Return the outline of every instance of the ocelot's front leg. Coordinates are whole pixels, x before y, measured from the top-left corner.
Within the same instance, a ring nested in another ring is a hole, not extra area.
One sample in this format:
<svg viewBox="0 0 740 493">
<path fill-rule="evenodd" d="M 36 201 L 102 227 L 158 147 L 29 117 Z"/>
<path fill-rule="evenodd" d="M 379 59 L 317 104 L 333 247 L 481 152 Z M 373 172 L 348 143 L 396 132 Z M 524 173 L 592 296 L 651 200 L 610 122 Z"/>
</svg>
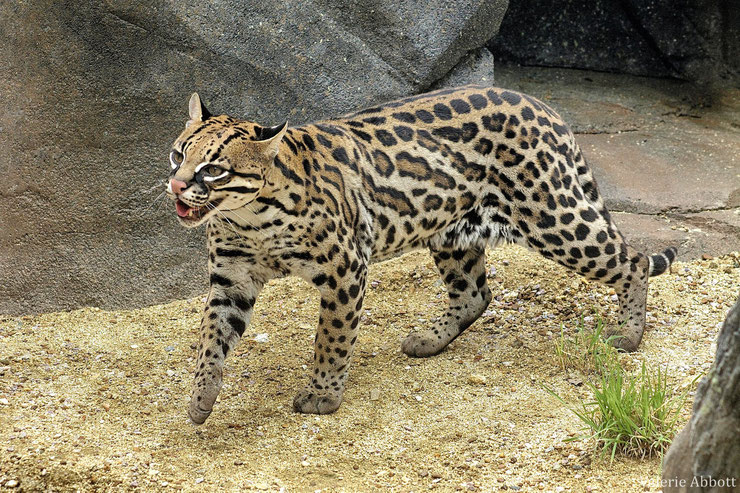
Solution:
<svg viewBox="0 0 740 493">
<path fill-rule="evenodd" d="M 318 330 L 315 340 L 315 349 L 312 373 L 309 385 L 295 396 L 293 405 L 295 411 L 303 413 L 326 414 L 334 412 L 341 403 L 355 342 L 357 337 L 366 283 L 366 268 L 364 263 L 352 262 L 351 266 L 357 266 L 355 270 L 347 269 L 345 275 L 341 277 L 336 272 L 321 274 L 313 278 L 313 283 L 318 287 L 321 294 L 321 303 Z"/>
<path fill-rule="evenodd" d="M 188 413 L 193 424 L 202 424 L 211 413 L 222 384 L 222 372 L 225 358 L 234 347 L 244 332 L 251 319 L 252 311 L 257 296 L 262 287 L 261 283 L 241 280 L 238 284 L 233 280 L 216 273 L 211 275 L 211 286 L 200 328 L 200 337 L 193 390 Z"/>
</svg>

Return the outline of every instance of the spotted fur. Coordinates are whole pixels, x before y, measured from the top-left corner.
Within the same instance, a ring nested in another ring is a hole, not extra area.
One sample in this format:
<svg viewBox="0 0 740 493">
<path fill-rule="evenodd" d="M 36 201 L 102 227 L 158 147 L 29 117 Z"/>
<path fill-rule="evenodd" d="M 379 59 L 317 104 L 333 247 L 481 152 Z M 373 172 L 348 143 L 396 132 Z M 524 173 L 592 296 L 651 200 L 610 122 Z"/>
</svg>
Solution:
<svg viewBox="0 0 740 493">
<path fill-rule="evenodd" d="M 635 351 L 643 335 L 648 278 L 666 271 L 675 257 L 675 248 L 649 258 L 628 245 L 609 215 L 591 171 L 569 128 L 551 108 L 528 95 L 474 85 L 411 97 L 364 110 L 345 117 L 297 127 L 263 127 L 253 122 L 209 114 L 196 94 L 191 99 L 189 124 L 174 144 L 170 158 L 173 169 L 168 187 L 183 225 L 191 227 L 207 222 L 210 287 L 202 322 L 190 416 L 194 423 L 203 423 L 211 411 L 221 385 L 223 361 L 245 331 L 261 287 L 270 279 L 291 275 L 302 277 L 318 289 L 321 299 L 313 367 L 308 386 L 297 394 L 293 408 L 304 413 L 331 413 L 340 405 L 357 335 L 366 284 L 367 264 L 421 248 L 429 248 L 447 289 L 450 303 L 444 314 L 427 330 L 410 334 L 401 345 L 404 353 L 418 358 L 437 354 L 480 316 L 491 300 L 484 265 L 486 246 L 506 242 L 524 245 L 588 278 L 612 286 L 618 294 L 623 330 L 615 345 L 624 350 Z"/>
</svg>

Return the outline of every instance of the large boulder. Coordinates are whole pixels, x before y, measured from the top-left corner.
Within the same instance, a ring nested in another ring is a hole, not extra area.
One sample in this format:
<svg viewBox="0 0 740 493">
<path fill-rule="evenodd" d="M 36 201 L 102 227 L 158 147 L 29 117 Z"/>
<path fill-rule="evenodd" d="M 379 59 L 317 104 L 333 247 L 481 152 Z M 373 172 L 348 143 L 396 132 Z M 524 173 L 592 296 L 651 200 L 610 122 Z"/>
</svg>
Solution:
<svg viewBox="0 0 740 493">
<path fill-rule="evenodd" d="M 662 480 L 663 493 L 684 493 L 733 492 L 740 491 L 740 297 L 729 313 L 719 334 L 715 361 L 707 376 L 699 383 L 690 421 L 674 440 L 664 458 Z"/>
<path fill-rule="evenodd" d="M 496 33 L 508 3 L 504 0 L 423 0 L 372 1 L 304 0 L 143 2 L 125 1 L 62 2 L 39 0 L 32 2 L 3 2 L 0 6 L 0 33 L 4 34 L 0 59 L 0 160 L 3 208 L 0 218 L 0 312 L 17 314 L 93 305 L 108 307 L 134 306 L 197 294 L 206 288 L 203 231 L 187 231 L 177 225 L 169 203 L 160 196 L 169 169 L 166 160 L 169 146 L 184 125 L 189 94 L 197 89 L 211 109 L 274 124 L 286 119 L 296 124 L 424 90 L 443 78 L 470 51 L 479 48 Z"/>
<path fill-rule="evenodd" d="M 498 58 L 528 65 L 567 67 L 662 77 L 671 76 L 710 85 L 739 84 L 740 80 L 740 9 L 731 8 L 726 0 L 535 0 L 512 2 L 497 37 L 489 45 Z"/>
<path fill-rule="evenodd" d="M 431 89 L 436 89 L 452 87 L 473 83 L 485 85 L 492 85 L 494 81 L 494 57 L 488 48 L 482 47 L 467 53 L 445 76 L 438 80 L 432 85 Z"/>
</svg>

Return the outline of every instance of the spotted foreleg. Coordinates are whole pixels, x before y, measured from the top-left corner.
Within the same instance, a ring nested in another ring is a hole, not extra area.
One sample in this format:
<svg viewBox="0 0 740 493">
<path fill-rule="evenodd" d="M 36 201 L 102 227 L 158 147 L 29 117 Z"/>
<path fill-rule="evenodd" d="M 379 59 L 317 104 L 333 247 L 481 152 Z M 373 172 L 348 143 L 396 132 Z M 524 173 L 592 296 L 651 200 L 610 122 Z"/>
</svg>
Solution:
<svg viewBox="0 0 740 493">
<path fill-rule="evenodd" d="M 322 274 L 312 279 L 321 292 L 321 304 L 318 330 L 315 340 L 315 351 L 311 379 L 309 385 L 297 394 L 294 400 L 294 409 L 300 413 L 326 414 L 334 412 L 341 404 L 358 330 L 366 284 L 366 267 L 360 264 L 354 272 L 349 272 L 337 281 L 336 275 Z"/>
<path fill-rule="evenodd" d="M 222 374 L 225 358 L 235 346 L 251 320 L 252 310 L 257 296 L 261 288 L 261 284 L 250 281 L 237 284 L 225 277 L 212 273 L 211 286 L 200 328 L 200 337 L 192 395 L 189 408 L 189 417 L 194 424 L 201 424 L 207 419 L 211 412 L 222 385 Z"/>
</svg>

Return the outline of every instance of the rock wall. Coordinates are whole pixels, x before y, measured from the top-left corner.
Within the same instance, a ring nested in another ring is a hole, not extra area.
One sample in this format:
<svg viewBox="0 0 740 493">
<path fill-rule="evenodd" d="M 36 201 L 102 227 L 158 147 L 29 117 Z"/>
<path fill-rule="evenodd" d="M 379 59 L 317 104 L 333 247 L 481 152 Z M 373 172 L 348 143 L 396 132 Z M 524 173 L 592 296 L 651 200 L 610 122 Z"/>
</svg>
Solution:
<svg viewBox="0 0 740 493">
<path fill-rule="evenodd" d="M 662 478 L 664 493 L 686 493 L 733 492 L 740 491 L 740 297 L 728 314 L 719 335 L 715 361 L 707 376 L 703 378 L 698 387 L 693 408 L 693 414 L 688 424 L 675 438 L 664 458 Z"/>
<path fill-rule="evenodd" d="M 740 9 L 731 6 L 732 2 L 724 0 L 534 0 L 512 2 L 498 34 L 488 45 L 500 61 L 508 61 L 529 65 L 579 68 L 660 77 L 676 77 L 704 84 L 740 86 Z"/>
<path fill-rule="evenodd" d="M 0 3 L 0 31 L 3 41 L 0 56 L 0 196 L 5 206 L 0 218 L 0 313 L 28 313 L 83 306 L 130 307 L 193 295 L 206 289 L 203 231 L 187 231 L 177 225 L 169 204 L 160 196 L 168 170 L 168 148 L 185 123 L 188 96 L 198 90 L 210 109 L 273 124 L 288 118 L 293 125 L 425 90 L 450 74 L 455 82 L 488 74 L 480 67 L 492 66 L 491 54 L 480 48 L 495 35 L 508 4 L 506 0 L 464 0 L 454 3 L 443 0 L 305 0 L 141 2 L 93 0 L 89 2 L 32 1 Z"/>
</svg>

